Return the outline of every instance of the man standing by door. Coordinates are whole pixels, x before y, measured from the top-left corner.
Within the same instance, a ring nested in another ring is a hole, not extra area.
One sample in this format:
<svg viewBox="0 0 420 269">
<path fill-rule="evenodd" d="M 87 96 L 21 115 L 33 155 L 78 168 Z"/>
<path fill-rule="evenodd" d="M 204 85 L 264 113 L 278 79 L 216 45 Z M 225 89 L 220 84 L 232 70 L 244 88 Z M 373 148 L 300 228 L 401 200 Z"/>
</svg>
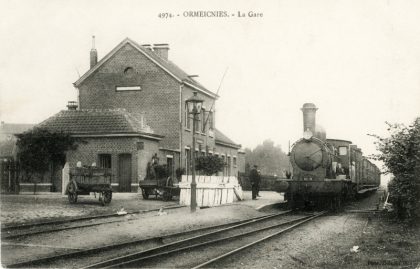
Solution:
<svg viewBox="0 0 420 269">
<path fill-rule="evenodd" d="M 255 166 L 251 169 L 249 177 L 252 188 L 252 198 L 253 200 L 257 199 L 258 189 L 259 191 L 260 178 L 260 174 L 259 174 L 257 169 L 258 167 L 257 165 L 253 165 Z"/>
</svg>

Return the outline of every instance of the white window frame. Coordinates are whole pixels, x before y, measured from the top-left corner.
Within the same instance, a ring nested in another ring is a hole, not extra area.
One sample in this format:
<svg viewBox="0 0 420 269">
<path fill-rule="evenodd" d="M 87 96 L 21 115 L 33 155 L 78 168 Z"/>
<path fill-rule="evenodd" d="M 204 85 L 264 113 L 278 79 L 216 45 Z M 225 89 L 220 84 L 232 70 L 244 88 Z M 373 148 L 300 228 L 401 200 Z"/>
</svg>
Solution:
<svg viewBox="0 0 420 269">
<path fill-rule="evenodd" d="M 118 92 L 133 91 L 141 91 L 141 87 L 139 86 L 116 86 L 116 91 Z"/>
</svg>

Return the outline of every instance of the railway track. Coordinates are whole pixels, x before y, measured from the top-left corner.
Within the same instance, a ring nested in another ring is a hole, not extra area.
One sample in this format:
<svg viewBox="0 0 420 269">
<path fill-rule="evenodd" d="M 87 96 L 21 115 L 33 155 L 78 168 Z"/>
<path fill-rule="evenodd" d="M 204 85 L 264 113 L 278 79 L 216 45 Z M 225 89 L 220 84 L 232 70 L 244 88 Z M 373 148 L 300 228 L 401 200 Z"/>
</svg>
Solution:
<svg viewBox="0 0 420 269">
<path fill-rule="evenodd" d="M 14 225 L 6 225 L 2 227 L 1 231 L 2 237 L 1 235 L 2 240 L 13 239 L 35 235 L 46 233 L 57 232 L 67 230 L 76 229 L 95 226 L 99 225 L 112 223 L 125 221 L 125 217 L 131 215 L 143 214 L 158 211 L 162 208 L 156 208 L 158 209 L 143 210 L 127 212 L 127 214 L 120 215 L 116 213 L 103 215 L 89 216 L 83 217 L 42 222 L 34 223 L 29 223 Z M 183 206 L 173 206 L 163 207 L 164 210 L 167 210 L 179 208 Z M 107 221 L 102 221 L 105 219 L 111 219 Z"/>
<path fill-rule="evenodd" d="M 91 268 L 92 264 L 96 266 L 107 257 L 118 257 L 127 256 L 127 252 L 139 253 L 139 249 L 144 252 L 154 251 L 162 246 L 172 245 L 176 246 L 184 242 L 186 243 L 213 235 L 220 234 L 224 232 L 256 223 L 267 221 L 275 221 L 282 216 L 287 215 L 292 211 L 285 211 L 280 213 L 266 215 L 218 225 L 179 232 L 160 236 L 122 242 L 115 244 L 82 250 L 68 251 L 61 253 L 33 259 L 6 264 L 3 265 L 8 268 L 43 268 L 47 267 L 56 268 L 63 267 L 72 268 L 70 267 L 78 268 L 82 267 Z M 97 261 L 92 263 L 93 259 Z"/>
<path fill-rule="evenodd" d="M 292 220 L 279 222 L 275 223 L 266 221 L 262 227 L 252 227 L 254 224 L 261 225 L 261 223 L 254 222 L 223 229 L 223 233 L 217 232 L 212 232 L 170 243 L 143 251 L 89 265 L 82 268 L 137 268 L 142 267 L 153 268 L 166 268 L 170 267 L 193 268 L 201 268 L 220 261 L 226 257 L 232 255 L 252 246 L 272 238 L 295 228 L 327 213 L 326 211 L 310 216 L 301 216 Z"/>
</svg>

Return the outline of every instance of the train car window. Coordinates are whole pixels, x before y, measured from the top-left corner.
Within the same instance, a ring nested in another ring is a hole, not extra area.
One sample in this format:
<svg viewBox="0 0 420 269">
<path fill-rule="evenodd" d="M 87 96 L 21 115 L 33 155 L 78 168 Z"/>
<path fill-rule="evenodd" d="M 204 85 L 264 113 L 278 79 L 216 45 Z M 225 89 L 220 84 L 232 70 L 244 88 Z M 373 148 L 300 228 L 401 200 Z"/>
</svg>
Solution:
<svg viewBox="0 0 420 269">
<path fill-rule="evenodd" d="M 344 156 L 342 155 L 347 155 L 347 147 L 339 147 L 339 155 Z"/>
</svg>

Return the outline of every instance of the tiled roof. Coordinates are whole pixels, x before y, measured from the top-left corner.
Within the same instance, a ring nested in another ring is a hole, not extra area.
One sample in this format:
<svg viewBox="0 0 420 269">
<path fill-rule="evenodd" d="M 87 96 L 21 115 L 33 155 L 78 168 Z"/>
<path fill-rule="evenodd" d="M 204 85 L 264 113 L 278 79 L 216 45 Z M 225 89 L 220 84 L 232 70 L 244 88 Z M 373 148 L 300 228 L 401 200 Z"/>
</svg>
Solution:
<svg viewBox="0 0 420 269">
<path fill-rule="evenodd" d="M 22 124 L 10 123 L 6 123 L 2 122 L 0 126 L 0 133 L 5 134 L 18 134 L 22 133 L 31 128 L 36 124 Z"/>
<path fill-rule="evenodd" d="M 163 137 L 162 136 L 154 134 L 152 130 L 140 120 L 131 115 L 130 113 L 123 109 L 86 109 L 84 110 L 64 110 L 47 119 L 36 126 L 37 127 L 45 128 L 50 131 L 55 132 L 60 132 L 60 131 L 76 135 L 98 135 L 121 134 L 141 134 L 159 138 Z"/>
<path fill-rule="evenodd" d="M 89 70 L 81 77 L 74 83 L 76 87 L 81 83 L 103 64 L 109 59 L 120 49 L 126 44 L 128 43 L 148 57 L 150 59 L 156 63 L 167 72 L 173 76 L 179 81 L 190 85 L 213 97 L 217 97 L 217 95 L 206 88 L 198 82 L 190 77 L 187 73 L 180 68 L 169 60 L 165 60 L 160 57 L 154 52 L 140 45 L 134 41 L 128 38 L 126 38 L 116 47 L 99 61 L 94 67 Z"/>
<path fill-rule="evenodd" d="M 240 144 L 236 144 L 234 141 L 229 138 L 224 134 L 217 129 L 215 129 L 215 137 L 216 143 L 220 143 L 231 146 L 235 148 L 240 148 L 241 146 Z"/>
</svg>

